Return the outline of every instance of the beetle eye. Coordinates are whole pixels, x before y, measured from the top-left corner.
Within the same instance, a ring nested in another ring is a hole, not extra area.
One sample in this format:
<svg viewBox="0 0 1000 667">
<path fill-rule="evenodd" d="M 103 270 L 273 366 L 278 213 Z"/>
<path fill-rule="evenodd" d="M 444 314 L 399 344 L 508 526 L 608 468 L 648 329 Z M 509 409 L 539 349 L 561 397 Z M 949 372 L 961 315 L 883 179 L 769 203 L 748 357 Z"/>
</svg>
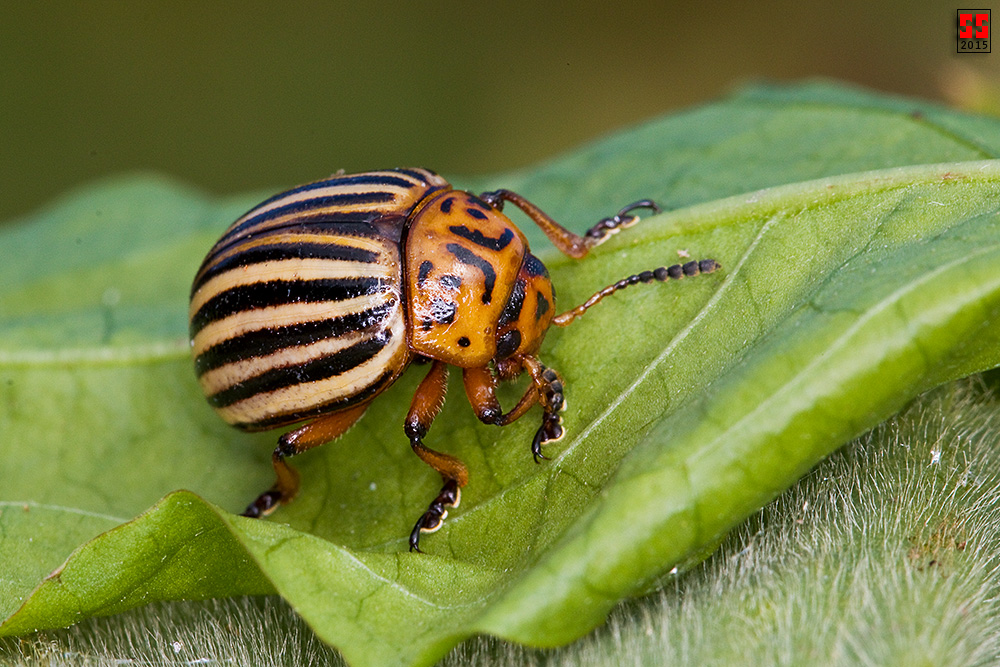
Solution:
<svg viewBox="0 0 1000 667">
<path fill-rule="evenodd" d="M 513 354 L 520 346 L 522 338 L 519 330 L 513 329 L 499 336 L 497 343 L 496 356 L 497 359 L 503 359 Z"/>
</svg>

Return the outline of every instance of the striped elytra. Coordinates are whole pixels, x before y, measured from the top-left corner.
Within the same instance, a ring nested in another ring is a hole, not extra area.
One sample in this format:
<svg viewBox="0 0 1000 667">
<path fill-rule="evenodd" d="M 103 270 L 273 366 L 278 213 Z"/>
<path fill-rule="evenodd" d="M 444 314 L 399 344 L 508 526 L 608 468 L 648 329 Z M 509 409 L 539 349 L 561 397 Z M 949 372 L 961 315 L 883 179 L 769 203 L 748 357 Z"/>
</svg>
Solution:
<svg viewBox="0 0 1000 667">
<path fill-rule="evenodd" d="M 191 340 L 199 381 L 210 403 L 227 422 L 249 431 L 284 425 L 353 405 L 380 392 L 398 376 L 413 357 L 406 343 L 402 288 L 401 241 L 409 213 L 431 192 L 448 186 L 442 178 L 423 170 L 403 170 L 339 177 L 299 187 L 264 202 L 236 221 L 210 251 L 193 282 L 191 302 Z"/>
<path fill-rule="evenodd" d="M 403 427 L 413 451 L 443 477 L 444 485 L 410 532 L 409 549 L 419 550 L 420 533 L 438 529 L 469 478 L 465 465 L 455 457 L 427 448 L 422 441 L 444 401 L 449 366 L 461 368 L 466 394 L 478 418 L 486 424 L 507 425 L 540 403 L 543 421 L 530 446 L 536 461 L 543 459 L 542 446 L 562 438 L 563 383 L 557 374 L 539 361 L 538 352 L 549 325 L 566 326 L 607 295 L 630 285 L 713 272 L 719 264 L 710 259 L 634 274 L 598 292 L 584 304 L 557 316 L 554 310 L 554 292 L 544 265 L 530 252 L 526 238 L 502 212 L 505 201 L 519 207 L 565 255 L 580 259 L 612 234 L 636 221 L 635 209 L 660 209 L 645 199 L 594 225 L 583 237 L 571 233 L 518 194 L 503 190 L 476 195 L 454 189 L 436 173 L 415 167 L 336 176 L 289 190 L 266 200 L 235 221 L 210 250 L 193 281 L 190 309 L 191 346 L 198 380 L 210 404 L 225 421 L 244 430 L 260 430 L 306 422 L 281 437 L 272 457 L 277 482 L 248 506 L 244 515 L 258 517 L 295 498 L 299 477 L 284 459 L 337 438 L 362 416 L 369 403 L 418 358 L 431 364 L 413 399 Z M 504 413 L 496 397 L 497 380 L 512 380 L 526 371 L 531 379 L 524 396 L 510 411 Z"/>
</svg>

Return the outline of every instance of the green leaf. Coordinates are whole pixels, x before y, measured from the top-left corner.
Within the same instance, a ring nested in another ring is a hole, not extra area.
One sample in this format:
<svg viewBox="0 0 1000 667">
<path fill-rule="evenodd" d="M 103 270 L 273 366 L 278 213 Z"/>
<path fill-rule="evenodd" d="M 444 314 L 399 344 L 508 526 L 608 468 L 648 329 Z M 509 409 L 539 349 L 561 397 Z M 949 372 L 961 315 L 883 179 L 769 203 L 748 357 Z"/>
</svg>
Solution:
<svg viewBox="0 0 1000 667">
<path fill-rule="evenodd" d="M 560 643 L 579 635 L 585 618 L 595 626 L 619 598 L 638 591 L 661 575 L 665 564 L 674 565 L 714 544 L 726 531 L 789 486 L 836 447 L 900 409 L 913 395 L 939 384 L 998 364 L 1000 355 L 1000 179 L 1000 163 L 984 162 L 900 169 L 780 188 L 758 196 L 727 221 L 731 201 L 687 211 L 691 219 L 727 226 L 747 219 L 758 231 L 721 286 L 684 331 L 673 337 L 642 378 L 617 396 L 622 404 L 647 386 L 691 387 L 700 380 L 712 383 L 658 425 L 634 447 L 594 505 L 491 612 L 484 627 L 521 641 Z M 610 408 L 587 429 L 600 440 L 616 429 Z M 537 610 L 525 623 L 509 608 Z M 679 356 L 687 361 L 682 369 L 673 365 Z M 720 370 L 719 359 L 731 361 Z"/>
<path fill-rule="evenodd" d="M 304 477 L 301 497 L 265 522 L 228 515 L 271 483 L 268 461 L 276 434 L 235 434 L 218 422 L 197 391 L 186 350 L 186 291 L 198 261 L 226 224 L 261 197 L 215 200 L 156 178 L 121 179 L 86 189 L 0 232 L 12 260 L 0 267 L 0 429 L 7 443 L 0 466 L 0 634 L 24 633 L 156 600 L 276 592 L 354 664 L 430 664 L 471 633 L 491 633 L 536 645 L 563 644 L 599 623 L 617 599 L 646 589 L 672 568 L 703 556 L 725 534 L 840 445 L 887 417 L 923 389 L 1000 363 L 997 321 L 1000 310 L 1000 165 L 987 161 L 1000 147 L 1000 125 L 919 104 L 818 85 L 786 89 L 758 89 L 624 133 L 533 171 L 483 180 L 476 188 L 509 186 L 578 230 L 634 199 L 651 196 L 679 210 L 642 221 L 579 262 L 544 253 L 564 309 L 622 275 L 678 261 L 677 250 L 721 261 L 722 272 L 676 284 L 635 288 L 610 298 L 567 330 L 550 332 L 542 358 L 562 373 L 567 387 L 566 438 L 547 451 L 554 459 L 536 467 L 527 451 L 537 415 L 502 430 L 479 425 L 462 399 L 449 401 L 426 441 L 467 461 L 473 479 L 441 532 L 424 538 L 425 556 L 405 553 L 405 535 L 441 482 L 409 452 L 400 427 L 420 371 L 395 384 L 346 437 L 296 461 Z M 193 490 L 169 495 L 145 514 L 89 541 L 54 576 L 43 579 L 77 547 L 179 487 Z"/>
<path fill-rule="evenodd" d="M 578 665 L 596 667 L 621 664 L 782 665 L 808 663 L 818 665 L 866 664 L 989 665 L 1000 659 L 997 564 L 1000 547 L 1000 412 L 995 390 L 979 374 L 924 394 L 899 414 L 837 452 L 727 536 L 718 550 L 704 564 L 673 576 L 659 592 L 619 604 L 604 625 L 582 639 L 559 649 L 532 649 L 483 636 L 468 640 L 439 664 L 450 666 Z M 342 665 L 342 661 L 277 596 L 157 603 L 108 618 L 92 618 L 71 627 L 22 638 L 0 639 L 0 654 L 15 664 L 157 664 Z"/>
</svg>

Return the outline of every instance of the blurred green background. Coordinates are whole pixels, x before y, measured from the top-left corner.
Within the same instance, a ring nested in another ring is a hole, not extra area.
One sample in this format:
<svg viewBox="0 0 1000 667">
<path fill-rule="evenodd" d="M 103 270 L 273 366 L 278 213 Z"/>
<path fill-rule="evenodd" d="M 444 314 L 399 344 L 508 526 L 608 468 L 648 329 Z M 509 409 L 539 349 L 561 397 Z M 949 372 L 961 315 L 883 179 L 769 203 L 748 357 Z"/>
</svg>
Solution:
<svg viewBox="0 0 1000 667">
<path fill-rule="evenodd" d="M 159 170 L 217 193 L 289 186 L 343 170 L 355 171 L 387 166 L 426 165 L 447 175 L 493 172 L 525 166 L 616 129 L 718 96 L 753 79 L 788 80 L 823 76 L 973 108 L 991 107 L 997 56 L 955 54 L 956 5 L 935 1 L 806 3 L 800 2 L 628 3 L 588 0 L 567 3 L 511 2 L 492 7 L 484 3 L 125 2 L 116 1 L 5 3 L 0 19 L 0 220 L 23 214 L 67 188 L 98 177 L 130 170 Z"/>
</svg>

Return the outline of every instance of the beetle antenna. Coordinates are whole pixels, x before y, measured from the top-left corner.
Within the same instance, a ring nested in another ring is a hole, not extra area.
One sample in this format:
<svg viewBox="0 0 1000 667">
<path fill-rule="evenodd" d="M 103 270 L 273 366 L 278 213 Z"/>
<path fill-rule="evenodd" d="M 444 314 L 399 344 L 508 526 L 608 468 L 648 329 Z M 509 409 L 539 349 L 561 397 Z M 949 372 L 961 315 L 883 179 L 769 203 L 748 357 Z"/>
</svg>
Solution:
<svg viewBox="0 0 1000 667">
<path fill-rule="evenodd" d="M 662 267 L 630 276 L 604 288 L 593 295 L 584 303 L 553 318 L 551 323 L 564 328 L 585 312 L 604 298 L 627 287 L 641 283 L 649 283 L 655 280 L 663 283 L 669 279 L 675 280 L 715 272 L 720 266 L 715 259 L 704 259 L 666 267 Z"/>
</svg>

